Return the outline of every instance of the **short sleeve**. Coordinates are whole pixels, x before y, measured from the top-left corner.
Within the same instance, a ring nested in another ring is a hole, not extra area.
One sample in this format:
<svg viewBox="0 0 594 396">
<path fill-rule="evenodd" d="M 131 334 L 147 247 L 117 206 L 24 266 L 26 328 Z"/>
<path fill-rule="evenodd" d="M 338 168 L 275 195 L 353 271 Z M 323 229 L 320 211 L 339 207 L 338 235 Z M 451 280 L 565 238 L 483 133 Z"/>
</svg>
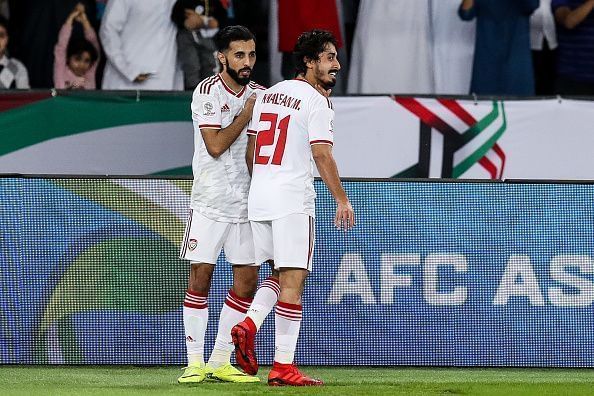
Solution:
<svg viewBox="0 0 594 396">
<path fill-rule="evenodd" d="M 332 108 L 331 102 L 327 99 L 323 98 L 325 100 L 319 100 L 311 110 L 308 120 L 308 129 L 309 141 L 311 145 L 316 144 L 326 144 L 333 145 L 333 127 L 334 111 Z"/>
<path fill-rule="evenodd" d="M 218 98 L 214 95 L 199 94 L 195 94 L 193 98 L 191 106 L 192 114 L 192 119 L 198 124 L 199 128 L 221 129 L 222 121 L 222 116 L 220 102 Z"/>
</svg>

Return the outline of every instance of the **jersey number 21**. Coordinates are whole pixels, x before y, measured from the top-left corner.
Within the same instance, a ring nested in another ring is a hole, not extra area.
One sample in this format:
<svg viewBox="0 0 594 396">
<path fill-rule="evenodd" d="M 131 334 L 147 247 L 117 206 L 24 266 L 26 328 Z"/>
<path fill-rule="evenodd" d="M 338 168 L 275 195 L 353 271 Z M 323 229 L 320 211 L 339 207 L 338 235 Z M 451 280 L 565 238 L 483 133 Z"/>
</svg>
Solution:
<svg viewBox="0 0 594 396">
<path fill-rule="evenodd" d="M 275 165 L 281 165 L 286 143 L 288 125 L 290 119 L 290 115 L 287 116 L 278 121 L 278 114 L 270 113 L 262 113 L 259 122 L 269 122 L 270 126 L 268 129 L 259 131 L 256 138 L 255 157 L 255 164 L 264 165 L 270 164 Z M 278 137 L 272 157 L 259 154 L 262 147 L 274 145 L 275 141 L 276 130 L 280 131 Z"/>
</svg>

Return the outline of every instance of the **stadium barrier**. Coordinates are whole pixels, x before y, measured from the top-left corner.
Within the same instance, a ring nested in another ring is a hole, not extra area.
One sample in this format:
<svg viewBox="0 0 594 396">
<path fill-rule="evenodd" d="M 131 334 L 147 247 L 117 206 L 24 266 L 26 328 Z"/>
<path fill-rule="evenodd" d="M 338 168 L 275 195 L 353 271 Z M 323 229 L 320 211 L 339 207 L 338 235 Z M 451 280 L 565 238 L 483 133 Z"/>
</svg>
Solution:
<svg viewBox="0 0 594 396">
<path fill-rule="evenodd" d="M 594 124 L 594 107 L 591 100 L 563 98 L 486 98 L 474 99 L 470 97 L 407 97 L 383 95 L 333 97 L 335 142 L 333 150 L 342 177 L 397 177 L 489 179 L 592 179 L 594 135 L 590 126 Z M 53 91 L 53 96 L 48 92 L 0 93 L 0 173 L 29 174 L 165 175 L 190 175 L 193 150 L 193 133 L 190 107 L 191 93 L 98 91 L 90 92 Z"/>
<path fill-rule="evenodd" d="M 296 356 L 299 364 L 326 365 L 521 366 L 564 367 L 594 367 L 594 310 L 594 185 L 586 183 L 377 180 L 346 180 L 344 184 L 357 214 L 357 226 L 350 232 L 336 231 L 332 225 L 334 204 L 326 188 L 317 180 L 317 242 L 312 273 L 307 282 L 304 303 L 304 319 Z M 186 360 L 181 309 L 189 265 L 178 258 L 191 185 L 189 179 L 149 178 L 4 177 L 0 179 L 0 263 L 2 267 L 0 303 L 0 363 L 111 364 L 181 364 Z M 206 341 L 208 353 L 215 339 L 216 319 L 231 281 L 229 268 L 220 257 L 209 302 L 210 321 Z M 261 363 L 271 364 L 273 345 L 273 318 L 270 314 L 259 335 L 257 349 Z M 268 276 L 269 269 L 263 268 L 260 276 Z"/>
</svg>

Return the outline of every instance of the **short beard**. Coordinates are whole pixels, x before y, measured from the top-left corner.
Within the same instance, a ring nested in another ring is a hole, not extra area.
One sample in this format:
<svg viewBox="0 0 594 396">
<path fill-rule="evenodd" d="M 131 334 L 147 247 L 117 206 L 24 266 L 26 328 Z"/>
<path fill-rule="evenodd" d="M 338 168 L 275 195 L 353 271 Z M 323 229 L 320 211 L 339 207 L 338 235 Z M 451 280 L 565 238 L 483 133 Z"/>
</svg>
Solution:
<svg viewBox="0 0 594 396">
<path fill-rule="evenodd" d="M 234 81 L 243 86 L 247 85 L 250 81 L 250 77 L 240 77 L 238 71 L 236 71 L 229 66 L 229 62 L 227 60 L 227 67 L 226 69 L 227 73 Z M 244 70 L 243 68 L 239 71 Z"/>
<path fill-rule="evenodd" d="M 330 80 L 331 81 L 323 81 L 322 78 L 317 78 L 320 82 L 320 86 L 321 84 L 323 88 L 327 90 L 332 88 L 335 86 L 337 81 L 336 76 L 335 78 Z"/>
<path fill-rule="evenodd" d="M 334 87 L 336 84 L 337 80 L 335 79 L 328 82 L 324 82 L 323 84 L 325 89 L 327 89 L 327 90 Z"/>
</svg>

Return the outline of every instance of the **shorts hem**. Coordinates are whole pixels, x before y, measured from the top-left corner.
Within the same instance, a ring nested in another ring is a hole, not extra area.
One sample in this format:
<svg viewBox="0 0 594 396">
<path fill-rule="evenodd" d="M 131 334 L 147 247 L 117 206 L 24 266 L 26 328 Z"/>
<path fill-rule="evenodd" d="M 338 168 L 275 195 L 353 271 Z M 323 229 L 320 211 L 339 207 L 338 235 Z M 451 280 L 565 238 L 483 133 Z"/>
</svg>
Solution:
<svg viewBox="0 0 594 396">
<path fill-rule="evenodd" d="M 310 271 L 311 271 L 308 267 L 307 265 L 290 263 L 286 264 L 278 264 L 275 260 L 275 268 L 278 269 L 288 268 L 289 269 L 304 269 Z"/>
<path fill-rule="evenodd" d="M 260 266 L 260 264 L 256 264 L 255 260 L 254 258 L 246 259 L 233 259 L 226 256 L 226 261 L 230 263 L 232 266 L 235 265 L 241 265 L 256 266 Z"/>
<path fill-rule="evenodd" d="M 217 260 L 218 258 L 214 260 L 214 263 L 212 260 L 203 258 L 195 258 L 181 257 L 181 259 L 189 261 L 192 263 L 208 264 L 215 265 L 216 265 Z"/>
</svg>

